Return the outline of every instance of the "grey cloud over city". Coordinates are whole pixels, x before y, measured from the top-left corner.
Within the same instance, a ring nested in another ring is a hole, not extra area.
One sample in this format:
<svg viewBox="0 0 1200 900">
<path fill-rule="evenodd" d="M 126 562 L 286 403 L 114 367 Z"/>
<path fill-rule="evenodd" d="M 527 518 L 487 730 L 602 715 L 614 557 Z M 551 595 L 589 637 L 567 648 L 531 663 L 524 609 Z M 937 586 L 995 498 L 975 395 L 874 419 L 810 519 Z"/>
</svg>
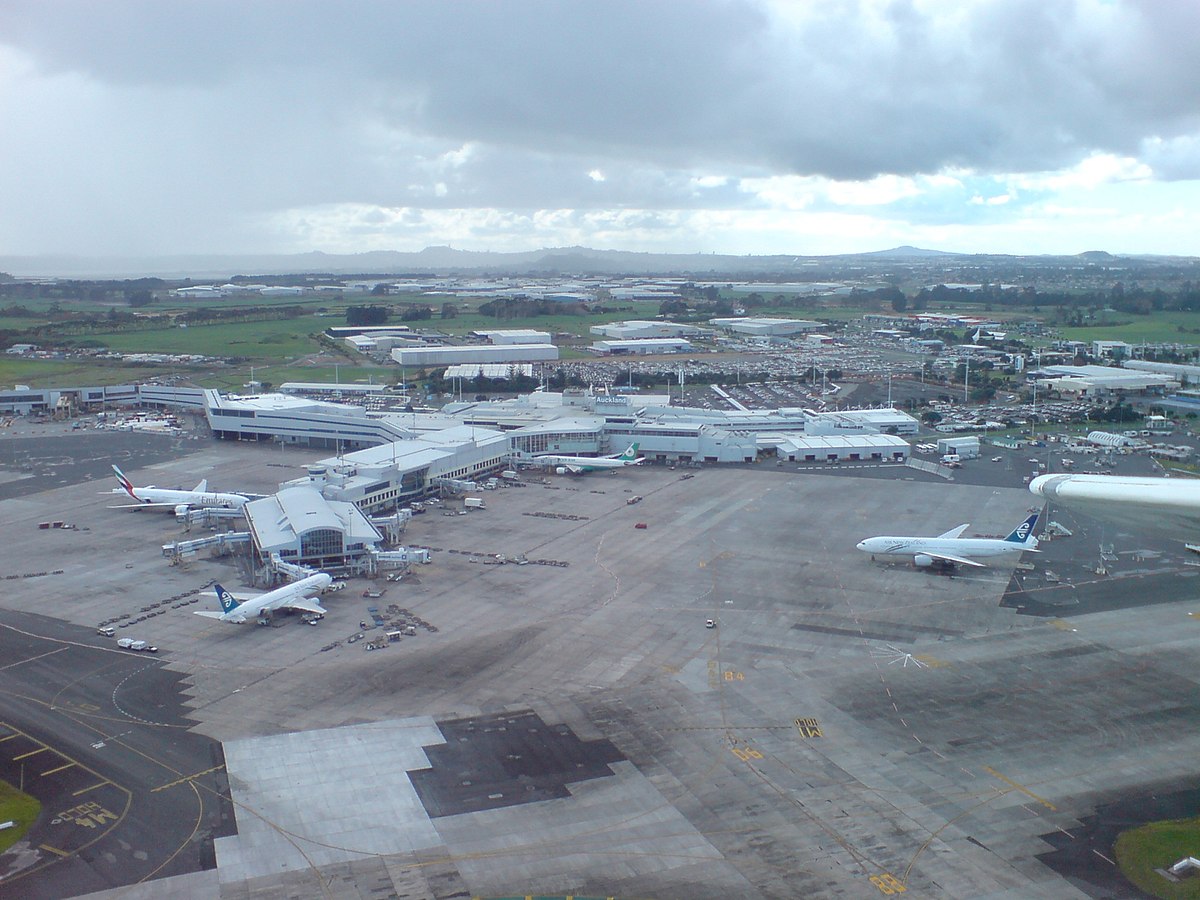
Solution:
<svg viewBox="0 0 1200 900">
<path fill-rule="evenodd" d="M 112 3 L 15 2 L 0 10 L 0 195 L 0 245 L 6 252 L 82 254 L 401 249 L 444 243 L 468 249 L 512 250 L 577 243 L 628 249 L 741 252 L 839 252 L 913 243 L 961 250 L 1070 253 L 1093 247 L 1141 252 L 1191 252 L 1200 165 L 1200 86 L 1189 41 L 1200 29 L 1200 6 L 1188 3 L 1079 2 L 577 3 Z"/>
</svg>

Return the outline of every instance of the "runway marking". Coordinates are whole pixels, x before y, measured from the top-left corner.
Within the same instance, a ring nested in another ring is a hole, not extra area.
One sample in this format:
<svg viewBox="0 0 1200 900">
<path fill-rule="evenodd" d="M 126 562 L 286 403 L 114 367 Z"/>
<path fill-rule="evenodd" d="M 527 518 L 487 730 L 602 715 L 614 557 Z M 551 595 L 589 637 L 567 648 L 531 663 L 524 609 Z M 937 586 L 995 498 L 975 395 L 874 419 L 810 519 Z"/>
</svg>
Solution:
<svg viewBox="0 0 1200 900">
<path fill-rule="evenodd" d="M 159 792 L 191 781 L 196 778 L 219 771 L 224 770 L 225 766 L 222 764 L 194 774 L 182 777 L 172 782 L 151 789 L 151 793 Z"/>
<path fill-rule="evenodd" d="M 806 738 L 816 738 L 823 737 L 823 731 L 817 719 L 812 717 L 794 719 L 794 723 L 801 737 Z"/>
<path fill-rule="evenodd" d="M 48 776 L 63 771 L 76 765 L 76 762 L 70 761 L 65 764 L 41 773 L 40 772 L 41 777 Z"/>
<path fill-rule="evenodd" d="M 907 887 L 894 876 L 885 872 L 880 874 L 870 876 L 869 880 L 878 889 L 881 894 L 888 895 L 893 895 L 907 892 Z"/>
<path fill-rule="evenodd" d="M 983 770 L 1009 785 L 1013 788 L 1026 795 L 1052 811 L 1057 811 L 1057 807 L 1046 799 L 1034 793 L 1022 785 L 1010 779 L 988 766 L 982 766 Z"/>
<path fill-rule="evenodd" d="M 39 849 L 45 850 L 60 857 L 66 857 L 70 856 L 70 853 L 48 845 L 43 843 L 44 844 L 39 845 Z"/>
<path fill-rule="evenodd" d="M 88 787 L 72 792 L 72 796 L 78 796 L 96 789 L 110 785 L 112 783 L 108 781 L 103 781 Z"/>
<path fill-rule="evenodd" d="M 13 761 L 19 761 L 50 749 L 44 745 L 37 749 L 15 757 L 14 756 Z"/>
<path fill-rule="evenodd" d="M 55 654 L 66 651 L 70 647 L 59 647 L 59 648 L 25 659 L 14 662 L 4 666 L 0 666 L 0 672 L 12 668 Z"/>
</svg>

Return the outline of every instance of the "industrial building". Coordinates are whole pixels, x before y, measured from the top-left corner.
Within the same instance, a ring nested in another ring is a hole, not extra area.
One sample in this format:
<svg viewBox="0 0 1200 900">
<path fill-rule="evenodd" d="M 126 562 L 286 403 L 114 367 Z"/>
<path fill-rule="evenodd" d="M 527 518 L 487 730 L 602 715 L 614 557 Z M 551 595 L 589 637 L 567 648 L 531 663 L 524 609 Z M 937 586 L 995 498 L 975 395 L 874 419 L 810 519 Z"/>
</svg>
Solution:
<svg viewBox="0 0 1200 900">
<path fill-rule="evenodd" d="M 863 461 L 880 462 L 904 462 L 908 457 L 910 448 L 908 443 L 895 435 L 875 434 L 870 436 L 848 436 L 830 435 L 808 436 L 790 435 L 783 438 L 776 444 L 776 453 L 780 459 L 792 462 L 819 462 L 830 463 Z"/>
<path fill-rule="evenodd" d="M 766 337 L 778 337 L 819 330 L 825 327 L 822 323 L 808 320 L 762 317 L 738 317 L 736 318 L 714 318 L 709 320 L 710 324 L 733 333 L 751 336 Z"/>
<path fill-rule="evenodd" d="M 598 355 L 639 355 L 686 352 L 692 349 L 692 345 L 688 340 L 680 338 L 648 338 L 642 339 L 597 341 L 588 347 L 589 351 Z"/>
<path fill-rule="evenodd" d="M 552 344 L 516 344 L 503 346 L 489 345 L 442 346 L 429 346 L 417 348 L 396 348 L 391 351 L 392 360 L 403 366 L 432 367 L 458 364 L 551 361 L 559 359 L 559 349 Z"/>
<path fill-rule="evenodd" d="M 479 330 L 471 332 L 472 335 L 482 338 L 494 345 L 512 345 L 551 344 L 551 336 L 550 332 L 522 329 L 510 329 L 508 330 Z"/>
<path fill-rule="evenodd" d="M 614 340 L 633 340 L 663 338 L 697 337 L 711 334 L 710 330 L 695 325 L 675 323 L 667 321 L 630 320 L 626 321 L 591 326 L 589 332 L 593 335 Z"/>
<path fill-rule="evenodd" d="M 1179 380 L 1169 375 L 1130 369 L 1091 365 L 1080 366 L 1054 365 L 1044 367 L 1034 375 L 1039 388 L 1057 392 L 1061 395 L 1083 398 L 1101 398 L 1109 396 L 1148 395 L 1160 395 L 1167 390 L 1179 388 Z"/>
</svg>

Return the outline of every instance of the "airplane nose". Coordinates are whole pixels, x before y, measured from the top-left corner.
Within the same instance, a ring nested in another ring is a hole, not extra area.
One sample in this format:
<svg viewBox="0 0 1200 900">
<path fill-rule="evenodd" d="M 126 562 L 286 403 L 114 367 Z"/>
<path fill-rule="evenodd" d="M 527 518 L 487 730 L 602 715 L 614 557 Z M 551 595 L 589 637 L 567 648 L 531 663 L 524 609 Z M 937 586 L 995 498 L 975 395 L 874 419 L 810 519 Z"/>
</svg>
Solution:
<svg viewBox="0 0 1200 900">
<path fill-rule="evenodd" d="M 866 540 L 857 543 L 856 548 L 860 550 L 865 550 Z"/>
</svg>

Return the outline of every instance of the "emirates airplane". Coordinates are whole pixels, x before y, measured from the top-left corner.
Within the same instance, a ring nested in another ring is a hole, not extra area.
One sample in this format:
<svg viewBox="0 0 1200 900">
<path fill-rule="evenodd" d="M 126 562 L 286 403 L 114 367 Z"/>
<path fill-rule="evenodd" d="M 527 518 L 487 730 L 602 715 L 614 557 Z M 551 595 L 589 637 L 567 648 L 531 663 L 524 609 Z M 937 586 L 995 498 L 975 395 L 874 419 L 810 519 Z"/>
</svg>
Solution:
<svg viewBox="0 0 1200 900">
<path fill-rule="evenodd" d="M 255 499 L 254 495 L 235 493 L 211 492 L 207 490 L 207 480 L 201 480 L 193 490 L 164 489 L 151 486 L 137 488 L 132 483 L 116 465 L 112 465 L 120 487 L 112 490 L 112 494 L 125 494 L 135 502 L 112 507 L 116 509 L 128 508 L 167 509 L 179 514 L 190 509 L 215 508 L 240 509 L 251 499 Z"/>
</svg>

